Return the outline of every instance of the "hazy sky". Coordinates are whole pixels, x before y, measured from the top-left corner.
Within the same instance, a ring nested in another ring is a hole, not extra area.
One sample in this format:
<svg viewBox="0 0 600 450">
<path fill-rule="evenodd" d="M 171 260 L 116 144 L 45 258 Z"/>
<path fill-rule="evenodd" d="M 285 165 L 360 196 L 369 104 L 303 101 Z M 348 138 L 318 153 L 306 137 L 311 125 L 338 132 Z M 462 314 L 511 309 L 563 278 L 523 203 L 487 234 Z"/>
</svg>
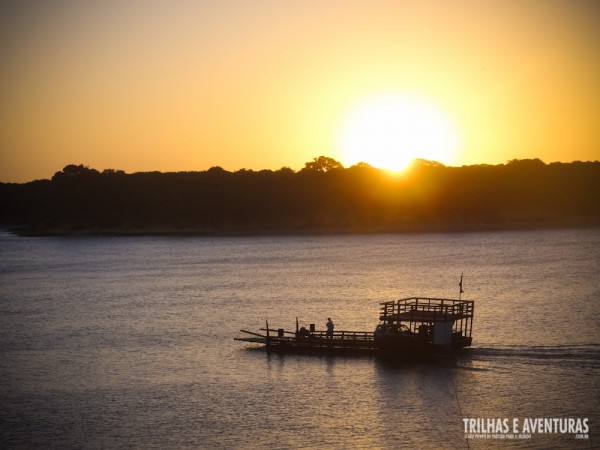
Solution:
<svg viewBox="0 0 600 450">
<path fill-rule="evenodd" d="M 352 162 L 339 146 L 340 123 L 356 105 L 373 95 L 408 94 L 434 102 L 453 125 L 460 137 L 457 149 L 442 162 L 452 165 L 505 163 L 509 159 L 538 157 L 545 161 L 600 160 L 600 2 L 596 0 L 377 1 L 185 0 L 2 0 L 0 8 L 0 181 L 25 181 L 49 177 L 69 163 L 84 164 L 97 169 L 115 168 L 128 172 L 202 170 L 218 165 L 228 170 L 300 168 L 315 156 L 328 155 L 348 164 Z M 367 163 L 370 149 L 364 149 Z"/>
</svg>

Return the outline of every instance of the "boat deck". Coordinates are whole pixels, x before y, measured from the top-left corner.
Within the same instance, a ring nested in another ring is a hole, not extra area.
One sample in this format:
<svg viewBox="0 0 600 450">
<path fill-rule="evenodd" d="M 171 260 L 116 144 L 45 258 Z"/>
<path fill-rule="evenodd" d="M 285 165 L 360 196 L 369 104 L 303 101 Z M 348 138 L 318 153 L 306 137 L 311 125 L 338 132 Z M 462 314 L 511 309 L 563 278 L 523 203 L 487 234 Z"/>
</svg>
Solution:
<svg viewBox="0 0 600 450">
<path fill-rule="evenodd" d="M 250 336 L 236 337 L 234 340 L 264 344 L 269 347 L 292 348 L 298 349 L 349 350 L 356 350 L 371 351 L 376 349 L 374 335 L 372 332 L 354 331 L 340 331 L 334 332 L 332 337 L 327 336 L 326 331 L 319 331 L 311 332 L 305 336 L 298 336 L 296 332 L 291 332 L 280 329 L 264 328 L 260 328 L 265 334 L 254 333 L 246 330 L 239 330 Z"/>
</svg>

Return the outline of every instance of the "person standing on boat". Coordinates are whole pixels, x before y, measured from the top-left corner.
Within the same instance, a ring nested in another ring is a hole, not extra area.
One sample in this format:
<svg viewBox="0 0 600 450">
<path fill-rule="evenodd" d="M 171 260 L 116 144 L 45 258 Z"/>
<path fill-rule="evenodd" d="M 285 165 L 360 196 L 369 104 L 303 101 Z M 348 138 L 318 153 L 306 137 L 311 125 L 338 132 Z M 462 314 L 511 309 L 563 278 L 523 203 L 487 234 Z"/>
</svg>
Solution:
<svg viewBox="0 0 600 450">
<path fill-rule="evenodd" d="M 326 325 L 327 327 L 327 338 L 328 338 L 332 339 L 333 337 L 334 324 L 331 319 L 332 318 L 328 318 L 328 321 Z"/>
</svg>

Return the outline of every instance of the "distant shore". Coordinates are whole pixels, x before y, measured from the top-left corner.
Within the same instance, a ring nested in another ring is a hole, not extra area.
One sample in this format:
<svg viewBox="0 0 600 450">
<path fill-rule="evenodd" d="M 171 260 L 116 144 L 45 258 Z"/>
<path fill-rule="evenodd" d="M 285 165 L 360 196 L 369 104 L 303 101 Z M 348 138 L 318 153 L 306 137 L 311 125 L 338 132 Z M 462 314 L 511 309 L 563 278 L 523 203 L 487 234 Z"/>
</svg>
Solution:
<svg viewBox="0 0 600 450">
<path fill-rule="evenodd" d="M 23 184 L 0 184 L 0 223 L 14 233 L 25 236 L 65 236 L 82 235 L 135 236 L 262 236 L 285 235 L 331 235 L 432 232 L 464 232 L 589 227 L 600 226 L 600 162 L 579 162 L 547 165 L 539 160 L 520 160 L 497 166 L 446 167 L 438 163 L 424 161 L 414 166 L 406 176 L 395 178 L 378 169 L 360 166 L 345 169 L 332 163 L 328 165 L 307 163 L 307 167 L 298 172 L 290 170 L 228 172 L 218 167 L 202 172 L 124 174 L 120 171 L 99 171 L 80 165 L 69 165 L 50 179 Z"/>
<path fill-rule="evenodd" d="M 452 223 L 408 224 L 403 226 L 385 227 L 345 227 L 297 228 L 243 229 L 239 228 L 221 229 L 161 227 L 103 228 L 75 229 L 58 228 L 36 229 L 6 225 L 0 226 L 4 231 L 24 237 L 81 236 L 97 236 L 132 237 L 141 236 L 206 237 L 283 236 L 355 235 L 386 234 L 436 233 L 494 232 L 499 231 L 530 231 L 535 230 L 558 229 L 600 228 L 600 221 L 596 220 L 571 220 L 492 223 Z"/>
</svg>

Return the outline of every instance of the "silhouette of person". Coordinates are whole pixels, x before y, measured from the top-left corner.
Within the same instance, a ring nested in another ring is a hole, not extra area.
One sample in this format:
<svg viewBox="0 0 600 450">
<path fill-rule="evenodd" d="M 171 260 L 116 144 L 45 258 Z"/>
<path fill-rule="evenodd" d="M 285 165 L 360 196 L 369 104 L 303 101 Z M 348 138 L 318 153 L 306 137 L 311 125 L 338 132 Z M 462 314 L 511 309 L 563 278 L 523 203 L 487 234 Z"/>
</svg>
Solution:
<svg viewBox="0 0 600 450">
<path fill-rule="evenodd" d="M 327 327 L 327 333 L 326 333 L 328 338 L 333 338 L 334 323 L 332 322 L 331 318 L 328 318 L 328 321 L 326 325 Z"/>
</svg>

